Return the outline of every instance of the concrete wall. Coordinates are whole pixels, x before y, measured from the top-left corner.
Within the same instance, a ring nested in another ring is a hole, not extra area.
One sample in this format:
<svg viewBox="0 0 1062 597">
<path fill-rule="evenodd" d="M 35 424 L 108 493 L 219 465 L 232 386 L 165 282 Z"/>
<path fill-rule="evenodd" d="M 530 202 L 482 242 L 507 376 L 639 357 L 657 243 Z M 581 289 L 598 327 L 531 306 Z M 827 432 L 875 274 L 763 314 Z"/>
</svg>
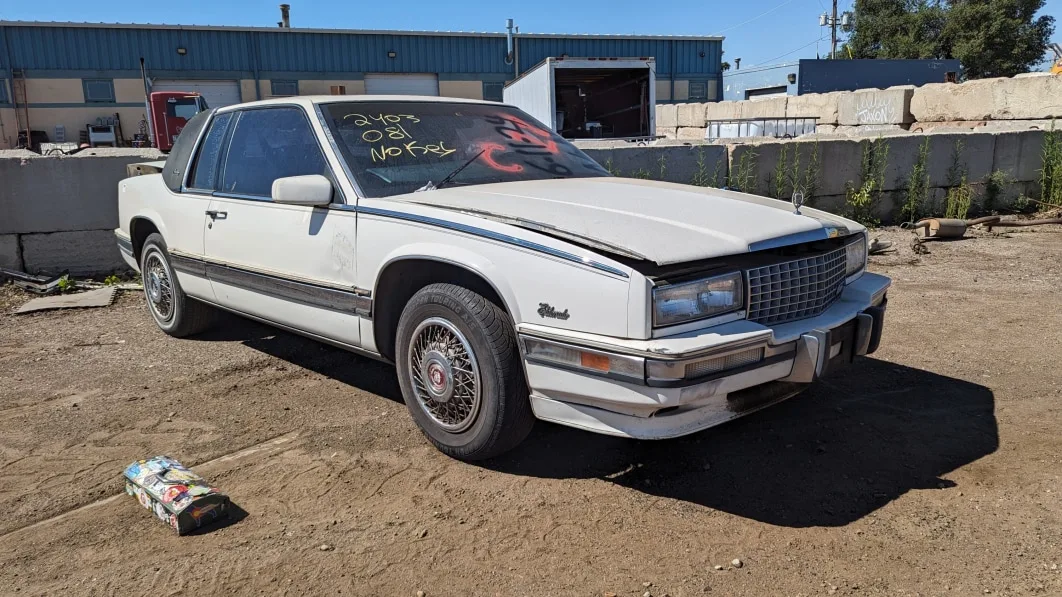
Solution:
<svg viewBox="0 0 1062 597">
<path fill-rule="evenodd" d="M 658 135 L 668 138 L 694 139 L 703 137 L 705 121 L 746 118 L 818 118 L 819 134 L 869 137 L 902 131 L 928 132 L 932 129 L 946 128 L 953 132 L 981 128 L 995 130 L 1050 129 L 1052 119 L 1062 118 L 1062 77 L 1043 73 L 1031 73 L 1025 76 L 971 81 L 960 84 L 944 83 L 825 93 L 702 104 L 658 106 Z M 757 72 L 750 68 L 750 76 Z"/>
<path fill-rule="evenodd" d="M 1044 131 L 1005 131 L 973 133 L 898 134 L 872 139 L 831 138 L 758 141 L 723 145 L 664 140 L 649 146 L 616 141 L 581 141 L 576 144 L 615 175 L 705 186 L 737 186 L 748 192 L 788 199 L 793 190 L 793 182 L 810 195 L 810 205 L 845 214 L 845 192 L 862 184 L 864 150 L 875 145 L 886 150 L 884 173 L 875 214 L 884 223 L 894 221 L 923 143 L 929 143 L 926 165 L 930 188 L 925 208 L 929 213 L 942 214 L 944 197 L 961 170 L 975 190 L 975 206 L 984 203 L 986 179 L 995 171 L 1004 172 L 1008 182 L 995 207 L 1004 208 L 1022 194 L 1037 198 Z M 123 268 L 111 231 L 117 227 L 117 184 L 125 175 L 126 164 L 160 158 L 153 150 L 101 149 L 86 151 L 67 158 L 43 157 L 24 151 L 0 151 L 0 267 L 23 267 L 28 271 L 57 273 L 67 269 L 74 275 L 101 274 Z M 687 108 L 684 119 L 702 118 L 700 110 Z"/>
<path fill-rule="evenodd" d="M 0 151 L 0 215 L 0 267 L 19 267 L 27 271 L 57 273 L 68 269 L 72 275 L 102 274 L 126 268 L 114 243 L 113 229 L 117 227 L 117 183 L 126 176 L 126 164 L 161 159 L 162 155 L 153 150 L 141 150 L 101 148 L 81 152 L 69 157 L 44 157 L 25 151 Z"/>
</svg>

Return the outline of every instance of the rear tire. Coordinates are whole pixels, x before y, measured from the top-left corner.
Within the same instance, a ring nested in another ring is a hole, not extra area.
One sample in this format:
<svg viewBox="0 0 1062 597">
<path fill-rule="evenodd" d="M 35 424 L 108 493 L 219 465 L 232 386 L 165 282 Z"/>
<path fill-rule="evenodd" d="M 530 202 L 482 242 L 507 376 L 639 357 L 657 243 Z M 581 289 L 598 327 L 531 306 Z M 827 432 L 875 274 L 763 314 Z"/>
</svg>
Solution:
<svg viewBox="0 0 1062 597">
<path fill-rule="evenodd" d="M 515 332 L 506 311 L 473 291 L 456 285 L 439 283 L 430 285 L 417 292 L 406 305 L 398 323 L 395 359 L 404 400 L 414 420 L 428 438 L 440 451 L 454 458 L 469 461 L 491 458 L 511 449 L 525 439 L 533 427 L 534 419 L 522 370 Z"/>
<path fill-rule="evenodd" d="M 148 309 L 159 328 L 169 335 L 176 337 L 185 337 L 202 332 L 214 322 L 217 312 L 213 307 L 187 297 L 181 288 L 178 280 L 173 271 L 164 239 L 159 233 L 153 233 L 147 237 L 142 248 L 140 266 Z"/>
</svg>

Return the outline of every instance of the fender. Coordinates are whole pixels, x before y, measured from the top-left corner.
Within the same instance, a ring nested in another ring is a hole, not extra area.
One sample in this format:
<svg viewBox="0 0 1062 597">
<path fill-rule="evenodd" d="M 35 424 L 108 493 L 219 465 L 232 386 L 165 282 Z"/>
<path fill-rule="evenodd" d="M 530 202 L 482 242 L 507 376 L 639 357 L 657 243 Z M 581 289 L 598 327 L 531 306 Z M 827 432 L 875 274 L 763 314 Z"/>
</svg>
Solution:
<svg viewBox="0 0 1062 597">
<path fill-rule="evenodd" d="M 516 324 L 523 321 L 515 295 L 503 271 L 494 263 L 482 255 L 463 248 L 445 244 L 428 242 L 403 245 L 388 253 L 377 268 L 372 272 L 373 298 L 379 297 L 377 285 L 384 270 L 393 263 L 404 260 L 417 259 L 444 262 L 469 270 L 487 281 L 502 300 Z"/>
</svg>

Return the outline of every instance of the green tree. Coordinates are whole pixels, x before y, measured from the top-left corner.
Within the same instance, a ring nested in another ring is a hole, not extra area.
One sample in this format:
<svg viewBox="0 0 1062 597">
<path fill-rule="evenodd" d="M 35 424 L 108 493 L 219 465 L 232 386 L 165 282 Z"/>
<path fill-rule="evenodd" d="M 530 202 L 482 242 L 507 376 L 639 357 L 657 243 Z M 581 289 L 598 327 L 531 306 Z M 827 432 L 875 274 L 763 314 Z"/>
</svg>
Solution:
<svg viewBox="0 0 1062 597">
<path fill-rule="evenodd" d="M 936 2 L 931 3 L 925 0 L 856 0 L 855 5 L 856 22 L 854 31 L 847 45 L 853 58 L 928 59 L 945 58 L 941 35 L 945 27 L 946 7 Z"/>
<path fill-rule="evenodd" d="M 1036 18 L 1036 14 L 1044 5 L 1046 0 L 951 0 L 943 37 L 947 40 L 950 57 L 959 59 L 968 78 L 1007 77 L 1027 71 L 1042 60 L 1049 40 L 1054 31 L 1054 17 L 1045 15 Z"/>
<path fill-rule="evenodd" d="M 1035 16 L 1045 4 L 1045 0 L 855 0 L 856 28 L 846 47 L 854 58 L 939 59 L 960 59 L 966 77 L 971 79 L 1014 75 L 1028 70 L 1042 60 L 1048 42 L 1054 30 L 1054 16 Z"/>
</svg>

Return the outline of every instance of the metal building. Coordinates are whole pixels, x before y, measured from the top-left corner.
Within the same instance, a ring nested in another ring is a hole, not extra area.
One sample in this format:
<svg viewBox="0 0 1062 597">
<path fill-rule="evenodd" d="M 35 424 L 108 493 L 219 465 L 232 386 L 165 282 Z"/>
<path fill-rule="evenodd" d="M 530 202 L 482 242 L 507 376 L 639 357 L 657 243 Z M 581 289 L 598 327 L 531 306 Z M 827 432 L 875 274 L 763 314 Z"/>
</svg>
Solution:
<svg viewBox="0 0 1062 597">
<path fill-rule="evenodd" d="M 873 88 L 885 88 L 897 85 L 920 85 L 956 79 L 960 68 L 959 60 L 845 60 L 805 59 L 797 61 L 727 71 L 723 77 L 723 100 L 730 101 L 777 95 L 798 95 Z"/>
<path fill-rule="evenodd" d="M 510 41 L 507 33 L 476 33 L 195 26 L 24 22 L 0 21 L 0 148 L 13 146 L 27 119 L 32 130 L 74 142 L 87 125 L 119 114 L 124 138 L 130 139 L 145 116 L 145 90 L 199 90 L 213 107 L 271 97 L 314 94 L 403 93 L 501 100 L 504 84 L 548 57 L 653 57 L 657 66 L 657 102 L 720 100 L 722 37 L 515 34 Z"/>
</svg>

